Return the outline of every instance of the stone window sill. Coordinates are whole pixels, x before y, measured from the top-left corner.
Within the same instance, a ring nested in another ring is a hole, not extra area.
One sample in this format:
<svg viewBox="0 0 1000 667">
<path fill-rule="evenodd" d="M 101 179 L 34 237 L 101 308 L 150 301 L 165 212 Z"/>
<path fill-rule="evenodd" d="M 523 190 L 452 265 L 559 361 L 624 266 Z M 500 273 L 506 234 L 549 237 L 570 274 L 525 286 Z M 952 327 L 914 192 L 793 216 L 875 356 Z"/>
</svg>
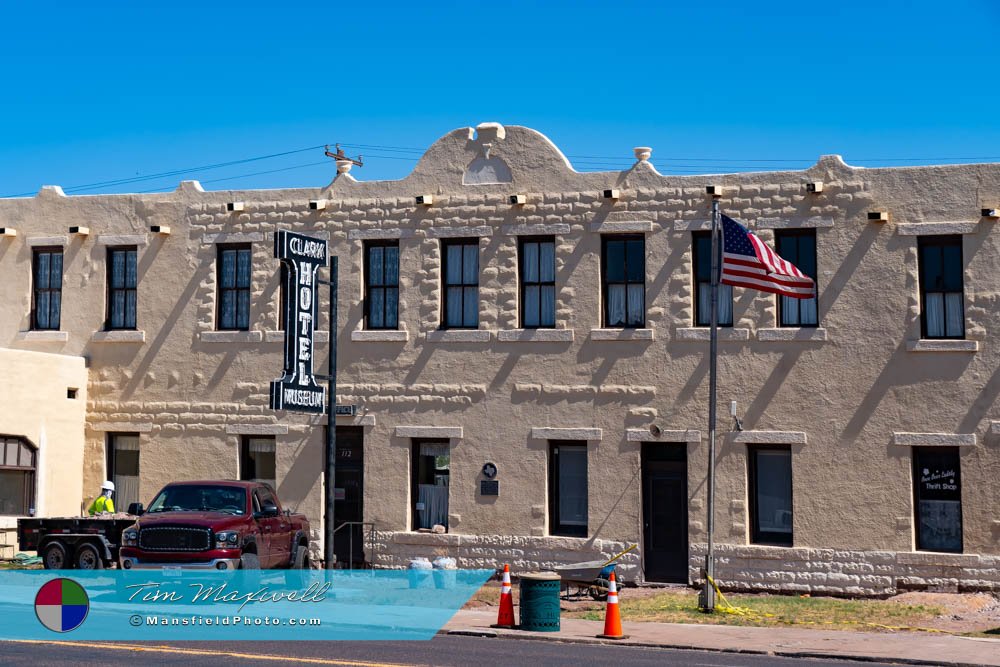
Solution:
<svg viewBox="0 0 1000 667">
<path fill-rule="evenodd" d="M 426 333 L 426 341 L 429 343 L 447 343 L 452 342 L 477 343 L 490 342 L 492 335 L 492 331 L 488 330 L 479 330 L 475 329 L 467 330 L 456 329 L 452 330 L 437 330 Z"/>
<path fill-rule="evenodd" d="M 680 341 L 710 341 L 710 327 L 688 327 L 676 329 L 676 338 Z M 745 341 L 749 340 L 749 328 L 718 327 L 718 340 L 723 341 Z"/>
<path fill-rule="evenodd" d="M 501 342 L 572 342 L 574 339 L 574 329 L 562 329 L 542 328 L 532 329 L 528 329 L 511 329 L 499 330 L 497 333 L 497 340 Z"/>
<path fill-rule="evenodd" d="M 113 331 L 107 331 L 95 332 L 90 341 L 97 343 L 145 343 L 145 332 L 141 330 L 115 330 Z"/>
<path fill-rule="evenodd" d="M 263 341 L 266 343 L 283 343 L 285 340 L 285 332 L 280 330 L 268 330 L 263 332 Z M 328 331 L 318 330 L 314 332 L 314 341 L 316 344 L 328 342 Z M 246 332 L 218 332 L 221 333 L 248 333 Z M 203 341 L 206 342 L 212 341 Z"/>
<path fill-rule="evenodd" d="M 36 331 L 27 331 L 19 332 L 16 336 L 16 340 L 28 342 L 68 342 L 68 332 L 55 330 L 38 330 Z"/>
<path fill-rule="evenodd" d="M 907 341 L 906 347 L 908 352 L 978 352 L 979 346 L 978 341 L 974 340 L 956 339 L 922 339 Z"/>
<path fill-rule="evenodd" d="M 354 342 L 407 342 L 409 338 L 407 330 L 356 330 L 351 332 L 351 340 Z"/>
<path fill-rule="evenodd" d="M 761 342 L 779 342 L 792 341 L 823 342 L 828 340 L 826 328 L 806 327 L 782 327 L 780 328 L 765 328 L 757 330 L 757 339 Z"/>
<path fill-rule="evenodd" d="M 220 343 L 224 344 L 241 343 L 259 343 L 263 341 L 263 332 L 259 331 L 204 331 L 199 334 L 200 341 L 204 343 Z"/>
<path fill-rule="evenodd" d="M 590 340 L 595 341 L 650 341 L 654 340 L 654 330 L 650 328 L 600 328 L 600 329 L 590 329 Z"/>
</svg>

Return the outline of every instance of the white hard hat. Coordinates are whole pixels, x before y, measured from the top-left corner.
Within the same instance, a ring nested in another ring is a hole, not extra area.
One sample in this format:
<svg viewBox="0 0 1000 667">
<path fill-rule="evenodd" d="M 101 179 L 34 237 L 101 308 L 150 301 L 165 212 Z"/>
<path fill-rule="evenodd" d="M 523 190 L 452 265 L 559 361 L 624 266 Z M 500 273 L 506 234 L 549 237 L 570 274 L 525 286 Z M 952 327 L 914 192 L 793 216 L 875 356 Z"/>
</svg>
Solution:
<svg viewBox="0 0 1000 667">
<path fill-rule="evenodd" d="M 101 488 L 113 491 L 115 490 L 115 486 L 113 482 L 109 481 L 105 481 L 102 485 Z"/>
</svg>

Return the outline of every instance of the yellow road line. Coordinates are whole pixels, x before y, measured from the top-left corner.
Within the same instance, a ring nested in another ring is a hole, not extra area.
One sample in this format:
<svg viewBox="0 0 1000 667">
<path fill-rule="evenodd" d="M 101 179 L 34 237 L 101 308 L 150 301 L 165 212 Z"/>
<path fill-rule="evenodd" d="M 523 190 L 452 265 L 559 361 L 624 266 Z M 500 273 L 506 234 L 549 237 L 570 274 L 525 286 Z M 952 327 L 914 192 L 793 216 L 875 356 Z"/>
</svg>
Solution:
<svg viewBox="0 0 1000 667">
<path fill-rule="evenodd" d="M 344 660 L 245 653 L 204 649 L 184 648 L 176 646 L 160 646 L 113 643 L 59 641 L 32 640 L 11 640 L 18 643 L 41 644 L 46 645 L 140 652 L 167 653 L 187 655 L 214 656 L 220 656 L 252 660 L 275 661 L 310 664 L 331 665 L 346 667 L 418 667 L 412 664 L 372 662 L 366 661 Z M 331 643 L 331 648 L 337 646 Z"/>
</svg>

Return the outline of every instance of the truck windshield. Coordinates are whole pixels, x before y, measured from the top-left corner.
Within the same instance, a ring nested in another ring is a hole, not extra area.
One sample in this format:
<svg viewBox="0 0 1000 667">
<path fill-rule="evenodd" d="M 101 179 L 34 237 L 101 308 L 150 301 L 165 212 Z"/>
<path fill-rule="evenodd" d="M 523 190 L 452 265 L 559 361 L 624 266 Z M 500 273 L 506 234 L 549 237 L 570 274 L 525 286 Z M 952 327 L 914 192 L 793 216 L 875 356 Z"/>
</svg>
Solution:
<svg viewBox="0 0 1000 667">
<path fill-rule="evenodd" d="M 243 514 L 246 506 L 246 493 L 244 489 L 235 487 L 207 485 L 170 486 L 162 490 L 149 506 L 147 513 L 178 511 L 210 511 L 237 514 Z"/>
</svg>

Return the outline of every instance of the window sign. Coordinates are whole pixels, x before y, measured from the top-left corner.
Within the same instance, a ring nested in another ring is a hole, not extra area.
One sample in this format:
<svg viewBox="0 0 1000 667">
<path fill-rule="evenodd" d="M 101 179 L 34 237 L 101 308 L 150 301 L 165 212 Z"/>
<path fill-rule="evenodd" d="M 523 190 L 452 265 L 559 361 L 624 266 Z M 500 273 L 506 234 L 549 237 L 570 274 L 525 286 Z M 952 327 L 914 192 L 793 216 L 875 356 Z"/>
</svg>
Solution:
<svg viewBox="0 0 1000 667">
<path fill-rule="evenodd" d="M 313 372 L 315 323 L 318 311 L 316 273 L 321 266 L 326 266 L 328 250 L 326 241 L 280 229 L 275 234 L 275 256 L 287 266 L 285 289 L 285 352 L 283 377 L 271 383 L 270 398 L 271 409 L 323 414 L 325 410 L 325 387 L 317 385 Z"/>
<path fill-rule="evenodd" d="M 957 448 L 936 447 L 932 448 L 913 448 L 914 469 L 917 540 L 917 548 L 921 550 L 949 552 L 959 552 L 963 551 L 960 462 Z"/>
</svg>

